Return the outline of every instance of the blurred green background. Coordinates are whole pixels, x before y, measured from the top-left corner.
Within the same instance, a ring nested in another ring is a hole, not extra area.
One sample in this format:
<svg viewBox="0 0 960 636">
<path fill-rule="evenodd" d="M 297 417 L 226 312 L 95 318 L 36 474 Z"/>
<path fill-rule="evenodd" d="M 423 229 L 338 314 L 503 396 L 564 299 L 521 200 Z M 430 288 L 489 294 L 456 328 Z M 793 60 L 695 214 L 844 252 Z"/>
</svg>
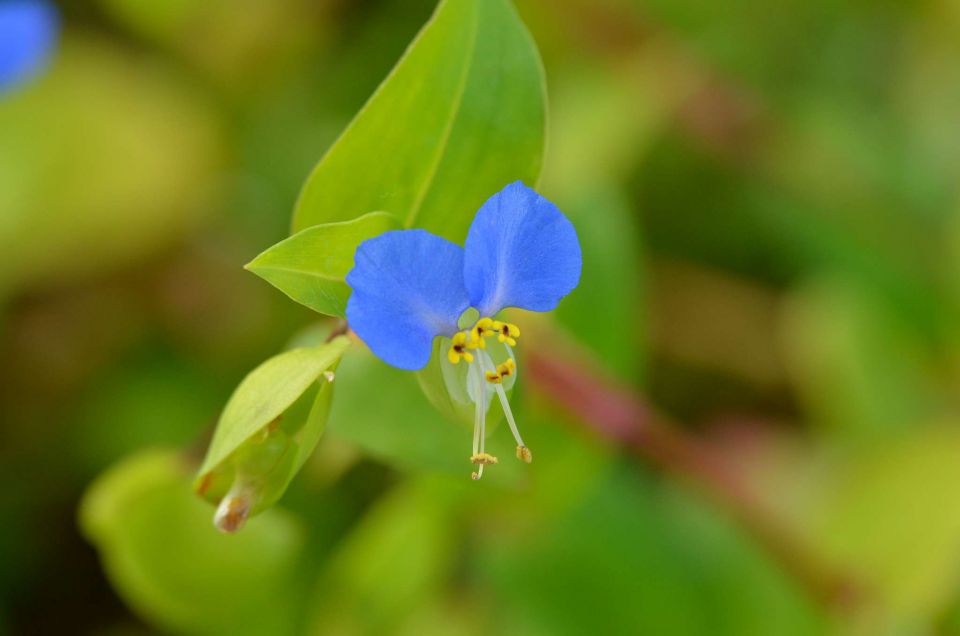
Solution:
<svg viewBox="0 0 960 636">
<path fill-rule="evenodd" d="M 327 435 L 280 505 L 234 537 L 219 536 L 209 523 L 213 510 L 184 487 L 207 440 L 221 407 L 243 375 L 318 318 L 240 267 L 288 232 L 291 209 L 307 173 L 395 62 L 435 6 L 432 0 L 64 0 L 64 34 L 50 71 L 0 101 L 0 634 L 758 634 L 960 634 L 960 190 L 960 5 L 952 0 L 876 1 L 516 0 L 544 58 L 550 97 L 548 147 L 540 190 L 574 220 L 586 254 L 582 284 L 553 317 L 605 383 L 666 414 L 695 459 L 718 470 L 737 486 L 721 496 L 700 469 L 668 455 L 621 447 L 520 379 L 518 419 L 537 460 L 530 467 L 503 464 L 480 484 L 469 481 L 468 432 L 434 414 L 413 379 L 358 351 L 344 358 Z M 489 442 L 499 455 L 512 455 L 505 429 Z M 79 500 L 96 479 L 82 516 Z"/>
</svg>

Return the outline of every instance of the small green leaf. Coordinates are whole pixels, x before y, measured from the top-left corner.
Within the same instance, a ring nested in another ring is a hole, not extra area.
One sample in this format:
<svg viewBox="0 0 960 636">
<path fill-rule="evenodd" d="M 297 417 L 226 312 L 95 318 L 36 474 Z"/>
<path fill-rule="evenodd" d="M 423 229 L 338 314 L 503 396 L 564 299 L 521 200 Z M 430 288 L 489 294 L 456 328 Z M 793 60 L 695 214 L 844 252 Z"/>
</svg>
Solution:
<svg viewBox="0 0 960 636">
<path fill-rule="evenodd" d="M 363 241 L 400 226 L 398 220 L 388 213 L 372 212 L 350 221 L 325 224 L 310 227 L 270 247 L 248 264 L 246 268 L 281 290 L 292 299 L 320 313 L 343 318 L 350 289 L 343 280 L 353 267 L 355 249 Z"/>
<path fill-rule="evenodd" d="M 300 398 L 322 373 L 334 367 L 351 343 L 348 338 L 341 336 L 318 347 L 295 349 L 284 352 L 266 361 L 250 373 L 240 384 L 228 402 L 221 416 L 206 457 L 199 472 L 202 477 L 215 468 L 251 438 L 280 416 Z"/>
<path fill-rule="evenodd" d="M 397 65 L 311 174 L 295 207 L 294 231 L 321 223 L 346 220 L 368 210 L 384 210 L 396 214 L 405 227 L 421 227 L 455 241 L 461 241 L 474 212 L 485 199 L 508 183 L 520 179 L 533 186 L 540 171 L 544 143 L 545 95 L 543 71 L 536 47 L 508 0 L 444 0 Z"/>
</svg>

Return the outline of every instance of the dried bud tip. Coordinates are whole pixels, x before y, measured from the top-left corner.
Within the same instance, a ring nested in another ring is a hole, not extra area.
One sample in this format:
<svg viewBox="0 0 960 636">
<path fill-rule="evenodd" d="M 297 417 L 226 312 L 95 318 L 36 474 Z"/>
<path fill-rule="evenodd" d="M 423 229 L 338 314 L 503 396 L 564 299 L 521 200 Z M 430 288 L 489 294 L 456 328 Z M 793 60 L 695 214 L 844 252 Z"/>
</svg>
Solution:
<svg viewBox="0 0 960 636">
<path fill-rule="evenodd" d="M 532 462 L 532 453 L 528 447 L 522 445 L 518 445 L 516 449 L 516 454 L 517 458 L 526 463 L 529 464 Z"/>
<path fill-rule="evenodd" d="M 196 493 L 201 496 L 205 495 L 211 484 L 213 480 L 213 474 L 214 473 L 210 472 L 203 476 L 200 482 L 196 485 L 195 490 Z"/>
<path fill-rule="evenodd" d="M 244 526 L 249 514 L 250 508 L 250 503 L 247 498 L 240 496 L 231 496 L 227 495 L 220 503 L 214 516 L 214 526 L 221 532 L 230 534 L 238 531 Z"/>
</svg>

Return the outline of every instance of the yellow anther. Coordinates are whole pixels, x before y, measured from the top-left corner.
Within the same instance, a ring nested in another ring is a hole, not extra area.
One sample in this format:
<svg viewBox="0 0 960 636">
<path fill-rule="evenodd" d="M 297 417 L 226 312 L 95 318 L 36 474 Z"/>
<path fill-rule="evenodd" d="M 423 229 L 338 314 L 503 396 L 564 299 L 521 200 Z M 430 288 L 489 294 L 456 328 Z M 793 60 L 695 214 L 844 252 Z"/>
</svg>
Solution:
<svg viewBox="0 0 960 636">
<path fill-rule="evenodd" d="M 487 371 L 485 374 L 486 380 L 490 383 L 497 384 L 501 384 L 503 379 L 510 376 L 515 372 L 516 366 L 513 359 L 507 359 L 507 361 L 497 366 L 495 371 Z"/>
<path fill-rule="evenodd" d="M 522 445 L 518 445 L 516 449 L 516 454 L 517 458 L 526 463 L 529 464 L 532 462 L 532 453 L 528 447 Z"/>
<path fill-rule="evenodd" d="M 495 332 L 492 327 L 494 322 L 491 318 L 486 317 L 480 319 L 471 329 L 469 343 L 471 348 L 486 348 L 486 343 L 484 339 L 486 337 L 492 336 Z"/>
<path fill-rule="evenodd" d="M 497 375 L 502 379 L 511 376 L 515 372 L 516 368 L 516 364 L 512 358 L 508 358 L 505 362 L 497 366 Z"/>
<path fill-rule="evenodd" d="M 458 364 L 462 358 L 469 363 L 473 362 L 474 356 L 466 349 L 470 348 L 466 333 L 462 332 L 457 332 L 452 338 L 452 344 L 448 352 L 448 360 L 453 364 Z"/>
<path fill-rule="evenodd" d="M 488 453 L 484 453 L 473 454 L 470 458 L 471 463 L 478 465 L 489 465 L 498 463 L 498 459 L 494 456 Z"/>
<path fill-rule="evenodd" d="M 520 330 L 516 325 L 499 321 L 493 321 L 493 330 L 498 333 L 498 341 L 502 343 L 505 342 L 511 346 L 516 346 L 516 340 L 520 335 Z"/>
</svg>

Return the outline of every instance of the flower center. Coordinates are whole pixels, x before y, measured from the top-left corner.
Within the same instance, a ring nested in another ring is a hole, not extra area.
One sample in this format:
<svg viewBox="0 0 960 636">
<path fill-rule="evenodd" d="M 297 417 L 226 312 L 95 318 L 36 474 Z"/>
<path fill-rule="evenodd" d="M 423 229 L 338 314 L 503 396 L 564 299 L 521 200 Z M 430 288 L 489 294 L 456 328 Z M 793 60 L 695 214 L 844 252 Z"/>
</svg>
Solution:
<svg viewBox="0 0 960 636">
<path fill-rule="evenodd" d="M 479 467 L 471 476 L 476 480 L 481 478 L 485 466 L 498 463 L 498 459 L 485 451 L 485 419 L 487 408 L 487 390 L 492 389 L 498 396 L 510 429 L 517 443 L 516 454 L 517 458 L 527 463 L 532 462 L 532 454 L 521 438 L 503 386 L 504 380 L 516 374 L 516 365 L 511 347 L 515 346 L 520 334 L 519 328 L 512 324 L 482 317 L 469 329 L 456 333 L 452 338 L 452 343 L 447 355 L 450 363 L 456 365 L 463 359 L 470 365 L 467 376 L 468 392 L 476 404 L 473 441 L 473 450 L 470 461 Z M 506 348 L 509 356 L 503 363 L 495 364 L 487 351 L 486 338 L 495 336 Z"/>
</svg>

